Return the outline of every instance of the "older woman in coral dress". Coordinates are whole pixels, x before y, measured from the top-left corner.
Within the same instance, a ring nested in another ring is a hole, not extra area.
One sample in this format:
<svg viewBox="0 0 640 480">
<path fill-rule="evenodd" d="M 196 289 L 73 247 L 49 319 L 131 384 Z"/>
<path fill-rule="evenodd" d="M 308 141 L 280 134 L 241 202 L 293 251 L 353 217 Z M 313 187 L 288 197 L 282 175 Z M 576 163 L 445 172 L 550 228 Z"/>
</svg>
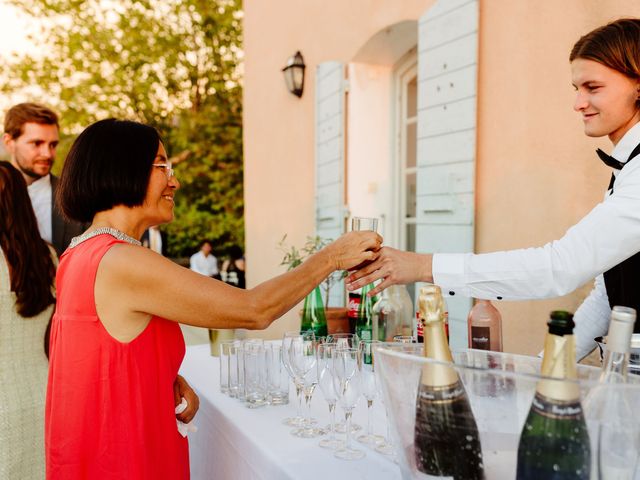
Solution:
<svg viewBox="0 0 640 480">
<path fill-rule="evenodd" d="M 140 245 L 138 240 L 147 228 L 173 220 L 174 195 L 179 187 L 157 130 L 139 123 L 109 119 L 90 125 L 76 140 L 68 156 L 60 179 L 59 200 L 66 217 L 92 224 L 85 234 L 76 238 L 62 256 L 57 278 L 58 300 L 51 331 L 51 358 L 46 413 L 46 458 L 48 479 L 185 479 L 189 477 L 187 440 L 178 433 L 174 411 L 173 384 L 186 349 L 178 323 L 202 327 L 264 329 L 295 305 L 333 270 L 350 268 L 375 258 L 382 239 L 373 232 L 353 232 L 346 234 L 293 270 L 248 290 L 238 289 L 181 267 Z"/>
</svg>

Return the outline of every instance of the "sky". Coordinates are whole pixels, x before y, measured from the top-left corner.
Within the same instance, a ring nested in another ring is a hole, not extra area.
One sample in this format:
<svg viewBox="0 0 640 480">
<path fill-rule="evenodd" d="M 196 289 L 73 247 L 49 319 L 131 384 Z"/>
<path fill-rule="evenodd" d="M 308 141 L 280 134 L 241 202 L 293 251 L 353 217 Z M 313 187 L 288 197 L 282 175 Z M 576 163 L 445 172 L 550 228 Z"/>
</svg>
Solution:
<svg viewBox="0 0 640 480">
<path fill-rule="evenodd" d="M 29 49 L 29 43 L 26 38 L 26 34 L 25 29 L 29 26 L 28 18 L 17 9 L 7 4 L 6 0 L 0 0 L 0 53 L 4 55 L 12 51 L 23 51 Z"/>
</svg>

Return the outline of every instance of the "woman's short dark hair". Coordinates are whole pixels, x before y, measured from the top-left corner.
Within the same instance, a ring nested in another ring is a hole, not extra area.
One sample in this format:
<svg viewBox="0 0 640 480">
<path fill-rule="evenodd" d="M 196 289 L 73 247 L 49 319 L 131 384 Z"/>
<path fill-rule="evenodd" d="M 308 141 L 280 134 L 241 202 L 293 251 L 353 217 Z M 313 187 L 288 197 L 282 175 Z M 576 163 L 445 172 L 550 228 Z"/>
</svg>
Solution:
<svg viewBox="0 0 640 480">
<path fill-rule="evenodd" d="M 61 174 L 57 197 L 62 212 L 69 219 L 86 223 L 92 221 L 95 214 L 112 208 L 119 205 L 133 207 L 142 205 L 145 197 L 153 163 L 157 153 L 161 139 L 157 131 L 152 127 L 141 123 L 110 118 L 96 122 L 85 129 L 74 142 L 68 154 Z"/>
</svg>

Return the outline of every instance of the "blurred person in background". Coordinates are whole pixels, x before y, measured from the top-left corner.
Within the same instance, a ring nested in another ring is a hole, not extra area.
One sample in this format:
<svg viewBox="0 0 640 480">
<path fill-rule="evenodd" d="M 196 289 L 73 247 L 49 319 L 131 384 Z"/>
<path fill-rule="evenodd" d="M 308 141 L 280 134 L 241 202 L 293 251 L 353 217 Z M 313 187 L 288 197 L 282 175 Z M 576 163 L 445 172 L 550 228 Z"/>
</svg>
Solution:
<svg viewBox="0 0 640 480">
<path fill-rule="evenodd" d="M 194 254 L 190 257 L 190 269 L 193 271 L 209 277 L 219 279 L 220 277 L 217 258 L 212 253 L 212 247 L 211 242 L 207 240 L 201 241 L 199 251 Z"/>
<path fill-rule="evenodd" d="M 50 173 L 59 141 L 58 117 L 53 111 L 41 105 L 33 103 L 21 103 L 10 108 L 5 115 L 3 141 L 10 156 L 12 165 L 20 171 L 28 186 L 29 195 L 38 223 L 39 232 L 43 239 L 53 245 L 58 255 L 62 254 L 73 237 L 79 235 L 85 229 L 82 224 L 65 220 L 61 214 L 55 202 L 58 178 Z"/>
<path fill-rule="evenodd" d="M 345 270 L 376 258 L 382 239 L 374 232 L 352 232 L 344 235 L 294 269 L 246 291 L 188 270 L 142 246 L 139 240 L 143 232 L 152 225 L 159 225 L 173 220 L 174 198 L 179 185 L 158 132 L 152 127 L 135 122 L 107 119 L 92 124 L 78 136 L 68 155 L 60 178 L 59 203 L 66 216 L 80 222 L 92 222 L 86 233 L 75 238 L 61 259 L 57 277 L 58 299 L 52 323 L 50 361 L 45 424 L 45 444 L 47 476 L 50 480 L 84 478 L 189 479 L 188 442 L 177 431 L 173 387 L 186 348 L 179 323 L 214 329 L 264 329 L 297 304 L 334 270 Z M 190 401 L 188 408 L 179 419 L 188 423 L 195 413 Z"/>
<path fill-rule="evenodd" d="M 151 226 L 144 232 L 141 238 L 142 245 L 146 247 L 151 249 L 151 250 L 164 256 L 167 256 L 167 247 L 166 234 L 160 230 L 157 226 Z"/>
<path fill-rule="evenodd" d="M 23 177 L 10 163 L 2 161 L 0 165 L 0 377 L 2 384 L 0 391 L 0 479 L 43 479 L 45 474 L 44 453 L 44 412 L 48 363 L 45 351 L 47 347 L 45 333 L 54 308 L 55 253 L 40 236 L 36 219 Z"/>
<path fill-rule="evenodd" d="M 229 254 L 229 258 L 224 261 L 221 270 L 221 278 L 226 283 L 241 288 L 246 288 L 245 275 L 245 262 L 242 250 L 237 244 L 231 247 Z"/>
</svg>

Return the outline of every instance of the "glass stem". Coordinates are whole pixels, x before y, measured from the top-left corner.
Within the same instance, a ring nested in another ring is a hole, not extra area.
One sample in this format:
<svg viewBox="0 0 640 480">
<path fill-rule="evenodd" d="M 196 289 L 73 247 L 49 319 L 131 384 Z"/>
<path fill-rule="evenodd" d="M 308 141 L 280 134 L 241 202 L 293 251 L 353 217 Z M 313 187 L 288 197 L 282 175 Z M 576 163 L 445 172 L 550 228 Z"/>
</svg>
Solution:
<svg viewBox="0 0 640 480">
<path fill-rule="evenodd" d="M 298 401 L 297 412 L 296 417 L 301 419 L 302 415 L 302 394 L 301 396 L 302 390 L 302 386 L 297 382 L 295 382 L 296 393 Z"/>
<path fill-rule="evenodd" d="M 346 430 L 346 441 L 345 448 L 349 451 L 351 447 L 350 443 L 351 438 L 351 422 L 352 410 L 350 409 L 346 411 L 345 410 Z"/>
<path fill-rule="evenodd" d="M 373 404 L 373 400 L 371 400 L 367 399 L 367 434 L 370 438 L 373 434 L 372 428 L 371 413 L 371 408 Z"/>
<path fill-rule="evenodd" d="M 305 395 L 305 403 L 307 407 L 306 411 L 306 415 L 305 424 L 306 428 L 311 428 L 311 403 L 312 389 L 305 388 L 304 397 Z"/>
<path fill-rule="evenodd" d="M 387 419 L 386 426 L 386 440 L 388 444 L 391 444 L 390 433 L 390 426 L 389 417 L 390 416 L 386 415 L 386 421 Z"/>
<path fill-rule="evenodd" d="M 336 404 L 334 403 L 329 403 L 330 419 L 330 438 L 331 440 L 335 440 L 335 408 Z"/>
</svg>

